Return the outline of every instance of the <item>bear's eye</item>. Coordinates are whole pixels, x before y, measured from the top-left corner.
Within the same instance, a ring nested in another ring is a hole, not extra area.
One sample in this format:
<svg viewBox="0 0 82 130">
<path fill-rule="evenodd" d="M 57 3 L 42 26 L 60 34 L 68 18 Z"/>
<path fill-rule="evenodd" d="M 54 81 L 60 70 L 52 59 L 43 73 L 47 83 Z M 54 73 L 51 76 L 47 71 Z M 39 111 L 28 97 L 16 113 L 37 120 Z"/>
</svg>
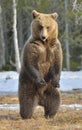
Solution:
<svg viewBox="0 0 82 130">
<path fill-rule="evenodd" d="M 44 27 L 42 25 L 38 25 L 39 30 L 40 30 Z"/>
<path fill-rule="evenodd" d="M 51 28 L 50 26 L 47 26 L 47 27 L 48 32 Z"/>
</svg>

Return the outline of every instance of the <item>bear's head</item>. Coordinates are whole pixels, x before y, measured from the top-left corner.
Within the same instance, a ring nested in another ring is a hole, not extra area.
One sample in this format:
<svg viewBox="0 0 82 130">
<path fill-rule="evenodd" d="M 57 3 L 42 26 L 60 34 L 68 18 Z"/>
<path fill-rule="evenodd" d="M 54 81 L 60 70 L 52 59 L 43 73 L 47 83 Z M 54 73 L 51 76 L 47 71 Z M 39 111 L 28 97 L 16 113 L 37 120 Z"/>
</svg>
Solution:
<svg viewBox="0 0 82 130">
<path fill-rule="evenodd" d="M 58 16 L 58 14 L 57 13 L 47 14 L 40 13 L 35 10 L 32 11 L 33 19 L 31 26 L 31 30 L 32 36 L 34 39 L 39 39 L 44 42 L 48 40 L 56 39 L 58 36 L 58 25 L 56 21 L 56 20 Z"/>
</svg>

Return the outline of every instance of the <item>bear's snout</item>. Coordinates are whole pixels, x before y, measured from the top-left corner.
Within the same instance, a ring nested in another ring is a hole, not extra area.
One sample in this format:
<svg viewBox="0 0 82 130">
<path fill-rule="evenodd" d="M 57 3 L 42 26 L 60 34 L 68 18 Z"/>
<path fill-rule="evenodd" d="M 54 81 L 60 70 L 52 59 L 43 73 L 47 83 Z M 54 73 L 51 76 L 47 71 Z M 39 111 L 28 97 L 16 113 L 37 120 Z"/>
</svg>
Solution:
<svg viewBox="0 0 82 130">
<path fill-rule="evenodd" d="M 46 41 L 48 37 L 47 29 L 45 28 L 44 27 L 41 31 L 40 37 L 42 41 Z"/>
<path fill-rule="evenodd" d="M 44 36 L 42 36 L 42 40 L 45 41 L 46 39 L 46 37 Z"/>
</svg>

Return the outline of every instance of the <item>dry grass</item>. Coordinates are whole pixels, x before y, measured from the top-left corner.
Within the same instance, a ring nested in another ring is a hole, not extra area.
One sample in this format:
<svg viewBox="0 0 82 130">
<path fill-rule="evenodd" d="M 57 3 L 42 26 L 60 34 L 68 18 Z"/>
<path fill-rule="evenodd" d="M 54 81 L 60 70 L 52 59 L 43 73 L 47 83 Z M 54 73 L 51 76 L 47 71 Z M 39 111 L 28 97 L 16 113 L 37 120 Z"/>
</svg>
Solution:
<svg viewBox="0 0 82 130">
<path fill-rule="evenodd" d="M 57 114 L 53 119 L 45 119 L 43 115 L 43 109 L 37 109 L 34 114 L 32 119 L 26 120 L 22 120 L 19 114 L 19 111 L 17 110 L 12 111 L 6 110 L 0 110 L 0 130 L 82 130 L 82 110 L 76 110 L 60 109 Z M 82 104 L 82 93 L 80 92 L 76 92 L 72 93 L 62 93 L 62 104 L 68 104 L 77 103 Z M 11 104 L 12 103 L 16 103 L 14 104 L 18 103 L 18 99 L 16 95 L 12 95 L 14 96 L 0 96 L 0 105 L 1 103 L 3 104 L 7 103 Z"/>
<path fill-rule="evenodd" d="M 62 105 L 63 104 L 73 104 L 77 103 L 78 104 L 82 104 L 82 92 L 78 91 L 80 92 L 75 91 L 71 93 L 69 92 L 70 93 L 65 93 L 61 92 Z M 0 104 L 10 104 L 15 103 L 13 104 L 18 104 L 18 96 L 16 95 L 9 95 L 3 96 L 4 95 L 0 96 Z"/>
</svg>

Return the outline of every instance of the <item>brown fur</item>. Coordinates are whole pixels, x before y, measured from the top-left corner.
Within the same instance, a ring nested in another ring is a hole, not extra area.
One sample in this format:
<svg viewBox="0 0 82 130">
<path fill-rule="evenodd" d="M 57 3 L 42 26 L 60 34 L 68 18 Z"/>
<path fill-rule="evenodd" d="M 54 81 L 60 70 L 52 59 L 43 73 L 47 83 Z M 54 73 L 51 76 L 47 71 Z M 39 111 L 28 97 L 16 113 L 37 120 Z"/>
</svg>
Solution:
<svg viewBox="0 0 82 130">
<path fill-rule="evenodd" d="M 33 13 L 33 18 L 34 18 L 31 25 L 31 35 L 30 37 L 24 46 L 23 50 L 22 59 L 21 69 L 19 79 L 19 95 L 20 111 L 21 117 L 25 119 L 26 118 L 31 118 L 33 113 L 34 107 L 38 104 L 44 106 L 45 113 L 45 117 L 51 117 L 55 115 L 59 107 L 60 103 L 60 94 L 57 88 L 59 85 L 60 76 L 62 65 L 62 52 L 61 45 L 58 39 L 58 27 L 57 23 L 55 19 L 57 18 L 57 13 L 50 14 L 46 14 L 38 13 L 38 12 L 34 10 Z"/>
</svg>

